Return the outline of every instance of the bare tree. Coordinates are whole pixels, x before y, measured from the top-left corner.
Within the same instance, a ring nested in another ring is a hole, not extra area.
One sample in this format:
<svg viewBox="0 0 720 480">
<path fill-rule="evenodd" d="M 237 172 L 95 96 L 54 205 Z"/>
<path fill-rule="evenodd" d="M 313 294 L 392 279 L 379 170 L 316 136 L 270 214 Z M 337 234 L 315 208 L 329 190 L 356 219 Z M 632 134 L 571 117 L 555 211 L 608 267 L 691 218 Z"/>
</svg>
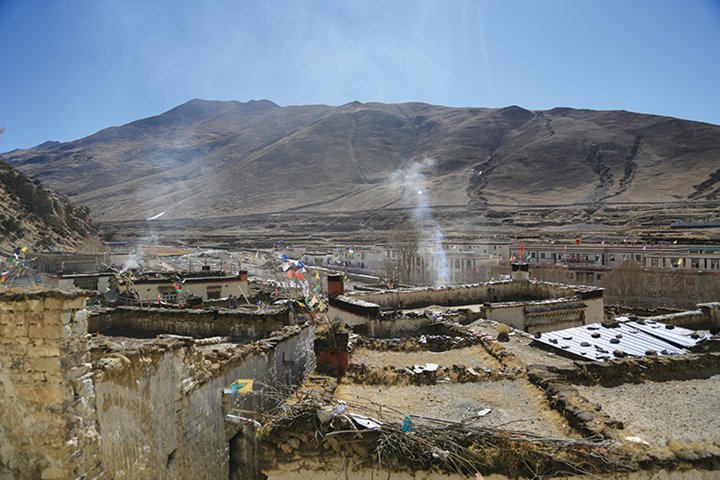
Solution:
<svg viewBox="0 0 720 480">
<path fill-rule="evenodd" d="M 399 225 L 391 232 L 390 237 L 388 256 L 386 260 L 386 271 L 389 278 L 395 281 L 403 283 L 410 283 L 412 276 L 413 262 L 418 254 L 419 236 L 417 231 L 413 225 L 406 221 Z"/>
</svg>

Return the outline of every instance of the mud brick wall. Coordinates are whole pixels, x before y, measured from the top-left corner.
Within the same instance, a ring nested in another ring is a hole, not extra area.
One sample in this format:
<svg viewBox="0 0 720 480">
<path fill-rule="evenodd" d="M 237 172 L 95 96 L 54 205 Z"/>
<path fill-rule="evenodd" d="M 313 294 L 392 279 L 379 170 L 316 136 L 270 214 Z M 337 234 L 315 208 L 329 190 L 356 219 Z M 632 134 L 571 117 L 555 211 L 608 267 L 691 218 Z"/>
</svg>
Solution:
<svg viewBox="0 0 720 480">
<path fill-rule="evenodd" d="M 191 338 L 157 339 L 142 348 L 112 353 L 96 360 L 96 390 L 101 454 L 111 478 L 120 479 L 152 478 L 167 479 L 230 478 L 230 446 L 224 414 L 222 390 L 238 378 L 255 379 L 257 392 L 265 384 L 276 386 L 299 384 L 314 367 L 312 348 L 314 327 L 288 326 L 256 344 L 238 346 L 230 354 L 206 348 L 202 351 Z M 263 407 L 258 404 L 243 404 L 243 408 Z"/>
<path fill-rule="evenodd" d="M 153 336 L 163 334 L 170 334 L 200 338 L 219 336 L 229 336 L 237 339 L 256 340 L 265 337 L 272 332 L 294 323 L 294 318 L 287 307 L 275 307 L 261 311 L 229 310 L 180 310 L 157 308 L 117 307 L 117 308 L 94 314 L 89 318 L 89 332 L 94 333 L 102 333 L 108 335 L 130 335 Z"/>
<path fill-rule="evenodd" d="M 193 352 L 192 343 L 176 343 L 165 346 L 157 346 L 148 351 L 119 353 L 99 360 L 96 388 L 101 455 L 112 478 L 121 479 L 151 478 L 228 478 L 228 462 L 219 390 L 192 388 L 193 377 L 198 374 L 203 361 Z"/>
<path fill-rule="evenodd" d="M 98 438 L 94 405 L 95 391 L 88 362 L 86 300 L 83 292 L 68 293 L 55 291 L 15 294 L 7 293 L 0 295 L 0 463 L 13 473 L 14 478 L 47 479 L 94 478 L 104 470 L 98 456 Z"/>
<path fill-rule="evenodd" d="M 535 300 L 570 297 L 575 295 L 575 287 L 565 285 L 541 282 L 523 282 L 501 281 L 487 283 L 438 288 L 419 288 L 403 289 L 373 293 L 352 294 L 348 296 L 385 307 L 397 309 L 408 308 L 419 308 L 432 305 L 454 306 L 490 302 L 501 302 L 527 300 Z"/>
</svg>

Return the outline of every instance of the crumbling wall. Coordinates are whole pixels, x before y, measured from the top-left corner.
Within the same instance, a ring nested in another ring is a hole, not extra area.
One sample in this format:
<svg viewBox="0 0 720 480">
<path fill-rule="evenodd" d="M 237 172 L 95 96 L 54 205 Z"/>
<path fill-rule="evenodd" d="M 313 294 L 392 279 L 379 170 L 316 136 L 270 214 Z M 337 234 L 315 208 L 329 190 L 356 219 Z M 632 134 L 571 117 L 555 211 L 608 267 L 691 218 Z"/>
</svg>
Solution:
<svg viewBox="0 0 720 480">
<path fill-rule="evenodd" d="M 176 343 L 150 348 L 142 353 L 138 351 L 112 354 L 98 362 L 99 373 L 96 378 L 96 388 L 99 428 L 101 436 L 101 455 L 109 472 L 117 479 L 150 478 L 200 478 L 207 472 L 210 477 L 221 478 L 228 475 L 227 453 L 219 391 L 192 390 L 192 376 L 202 366 L 198 358 L 193 359 L 192 342 Z"/>
<path fill-rule="evenodd" d="M 698 304 L 697 306 L 703 313 L 709 326 L 720 326 L 720 302 L 714 302 L 712 303 L 708 303 Z"/>
<path fill-rule="evenodd" d="M 157 308 L 119 307 L 94 314 L 89 318 L 89 332 L 94 333 L 101 333 L 109 335 L 136 335 L 153 336 L 161 334 L 170 334 L 203 338 L 218 336 L 228 336 L 239 339 L 256 340 L 265 337 L 271 333 L 295 322 L 287 306 L 270 307 L 262 311 L 226 309 L 216 310 L 182 310 Z"/>
<path fill-rule="evenodd" d="M 89 370 L 87 346 L 87 324 L 83 292 L 70 293 L 47 291 L 0 295 L 0 464 L 11 471 L 14 478 L 51 479 L 94 478 L 103 471 L 103 465 L 98 455 L 98 439 L 94 406 L 95 393 Z"/>
<path fill-rule="evenodd" d="M 575 292 L 575 287 L 559 284 L 539 282 L 524 282 L 500 281 L 480 284 L 464 285 L 450 287 L 401 289 L 374 293 L 365 293 L 350 296 L 385 307 L 395 309 L 410 308 L 419 308 L 432 305 L 452 306 L 496 302 L 550 299 L 572 296 Z"/>
<path fill-rule="evenodd" d="M 102 457 L 109 472 L 117 479 L 152 478 L 162 479 L 230 478 L 229 443 L 224 415 L 222 390 L 240 377 L 255 380 L 256 390 L 261 390 L 264 384 L 279 387 L 300 383 L 308 370 L 314 369 L 314 358 L 311 347 L 314 328 L 294 326 L 284 329 L 269 338 L 251 345 L 232 347 L 230 352 L 197 345 L 191 338 L 159 339 L 139 349 L 112 353 L 96 362 L 97 369 L 96 386 Z M 242 407 L 256 408 L 264 406 L 255 402 Z"/>
</svg>

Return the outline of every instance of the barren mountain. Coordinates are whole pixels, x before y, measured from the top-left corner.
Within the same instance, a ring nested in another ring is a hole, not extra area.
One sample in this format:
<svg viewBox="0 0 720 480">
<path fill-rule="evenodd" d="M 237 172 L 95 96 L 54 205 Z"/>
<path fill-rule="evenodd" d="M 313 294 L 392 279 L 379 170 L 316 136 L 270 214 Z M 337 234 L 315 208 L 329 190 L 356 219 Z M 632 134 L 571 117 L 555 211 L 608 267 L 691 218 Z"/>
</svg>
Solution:
<svg viewBox="0 0 720 480">
<path fill-rule="evenodd" d="M 73 251 L 88 238 L 95 236 L 95 229 L 89 217 L 88 208 L 74 206 L 65 196 L 43 188 L 38 180 L 31 180 L 20 172 L 0 161 L 0 252 L 9 253 L 18 247 L 27 246 L 33 252 L 47 250 Z"/>
<path fill-rule="evenodd" d="M 418 103 L 386 104 L 356 102 L 337 107 L 315 105 L 282 107 L 266 100 L 245 103 L 193 100 L 160 115 L 105 130 L 69 143 L 47 143 L 31 149 L 8 152 L 0 158 L 92 209 L 94 219 L 105 221 L 135 221 L 161 215 L 160 221 L 215 218 L 219 222 L 255 215 L 289 217 L 355 214 L 371 226 L 374 219 L 427 204 L 458 230 L 473 224 L 552 225 L 605 223 L 611 225 L 628 218 L 625 208 L 648 212 L 650 221 L 703 220 L 713 213 L 720 202 L 720 126 L 624 111 L 597 111 L 562 108 L 532 112 L 516 106 L 499 109 L 442 107 Z M 539 209 L 545 209 L 532 220 L 522 217 Z"/>
</svg>

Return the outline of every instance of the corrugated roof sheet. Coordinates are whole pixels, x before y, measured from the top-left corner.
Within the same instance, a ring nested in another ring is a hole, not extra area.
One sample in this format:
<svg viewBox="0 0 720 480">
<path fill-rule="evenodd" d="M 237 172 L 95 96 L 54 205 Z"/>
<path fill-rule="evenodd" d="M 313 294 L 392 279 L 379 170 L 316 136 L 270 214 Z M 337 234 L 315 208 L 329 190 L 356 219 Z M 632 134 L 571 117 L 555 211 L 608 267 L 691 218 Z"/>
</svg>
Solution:
<svg viewBox="0 0 720 480">
<path fill-rule="evenodd" d="M 535 341 L 563 351 L 583 359 L 601 361 L 616 358 L 613 351 L 620 350 L 627 356 L 634 357 L 644 357 L 650 350 L 655 351 L 657 355 L 680 354 L 689 353 L 688 348 L 693 347 L 706 338 L 702 336 L 692 337 L 695 332 L 680 327 L 666 328 L 665 324 L 649 321 L 644 324 L 630 321 L 625 317 L 620 317 L 612 327 L 597 323 L 550 332 L 543 333 L 538 337 L 534 337 Z"/>
</svg>

